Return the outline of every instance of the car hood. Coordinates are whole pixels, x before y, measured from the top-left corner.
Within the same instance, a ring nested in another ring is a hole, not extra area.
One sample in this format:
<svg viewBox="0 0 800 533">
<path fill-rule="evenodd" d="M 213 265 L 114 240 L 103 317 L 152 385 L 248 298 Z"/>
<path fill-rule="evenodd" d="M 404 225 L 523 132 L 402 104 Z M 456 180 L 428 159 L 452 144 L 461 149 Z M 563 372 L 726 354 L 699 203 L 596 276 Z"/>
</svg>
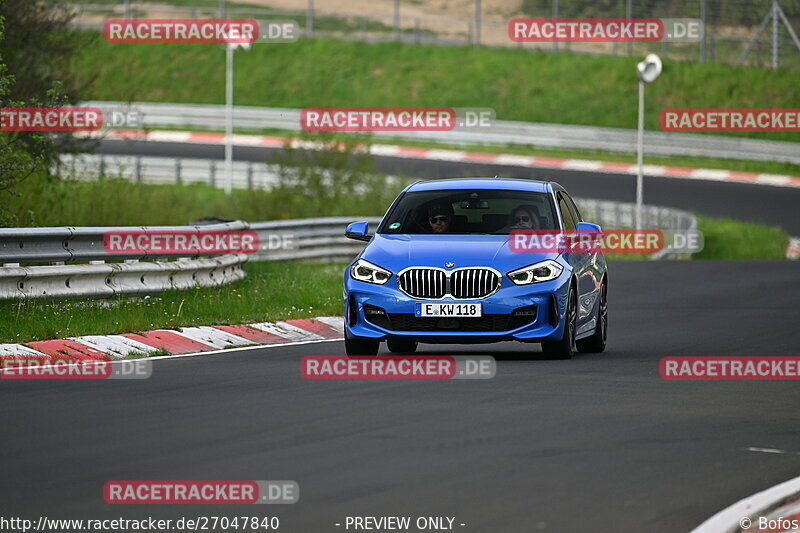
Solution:
<svg viewBox="0 0 800 533">
<path fill-rule="evenodd" d="M 361 258 L 395 272 L 411 266 L 432 266 L 442 268 L 449 262 L 454 263 L 455 268 L 474 266 L 489 266 L 502 272 L 506 272 L 548 259 L 554 259 L 559 255 L 555 253 L 526 253 L 512 252 L 508 244 L 509 235 L 482 235 L 478 234 L 460 235 L 422 235 L 394 234 L 390 235 L 376 234 L 366 247 Z"/>
</svg>

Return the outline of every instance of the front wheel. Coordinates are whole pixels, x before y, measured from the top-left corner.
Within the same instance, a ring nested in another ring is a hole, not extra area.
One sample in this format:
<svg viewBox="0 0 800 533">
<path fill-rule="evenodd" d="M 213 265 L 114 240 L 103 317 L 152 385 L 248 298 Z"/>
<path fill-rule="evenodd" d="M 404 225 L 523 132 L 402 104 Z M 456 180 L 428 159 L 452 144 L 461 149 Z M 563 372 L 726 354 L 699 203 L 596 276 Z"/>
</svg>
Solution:
<svg viewBox="0 0 800 533">
<path fill-rule="evenodd" d="M 549 359 L 557 359 L 562 360 L 571 359 L 577 350 L 576 345 L 577 317 L 577 307 L 576 294 L 572 286 L 569 289 L 567 309 L 565 320 L 564 331 L 562 339 L 558 341 L 542 342 L 542 353 Z"/>
<path fill-rule="evenodd" d="M 580 352 L 589 353 L 601 353 L 605 350 L 607 337 L 608 314 L 607 297 L 607 284 L 603 283 L 601 289 L 598 313 L 597 324 L 595 331 L 590 337 L 577 341 L 577 347 Z"/>
<path fill-rule="evenodd" d="M 378 352 L 380 342 L 375 340 L 359 338 L 352 338 L 345 336 L 345 344 L 346 354 L 349 356 L 375 356 Z"/>
</svg>

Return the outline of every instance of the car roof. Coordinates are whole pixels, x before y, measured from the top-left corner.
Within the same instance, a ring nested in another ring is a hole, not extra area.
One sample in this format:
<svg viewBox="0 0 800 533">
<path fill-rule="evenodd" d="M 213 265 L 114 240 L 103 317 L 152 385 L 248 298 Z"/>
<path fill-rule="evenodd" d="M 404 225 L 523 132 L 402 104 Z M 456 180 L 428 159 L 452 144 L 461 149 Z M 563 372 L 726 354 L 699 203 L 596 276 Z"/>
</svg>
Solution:
<svg viewBox="0 0 800 533">
<path fill-rule="evenodd" d="M 411 192 L 443 190 L 466 189 L 481 189 L 514 190 L 537 192 L 549 192 L 549 186 L 552 182 L 520 178 L 478 177 L 472 177 L 470 178 L 452 178 L 429 180 L 417 182 L 408 187 L 406 191 Z"/>
</svg>

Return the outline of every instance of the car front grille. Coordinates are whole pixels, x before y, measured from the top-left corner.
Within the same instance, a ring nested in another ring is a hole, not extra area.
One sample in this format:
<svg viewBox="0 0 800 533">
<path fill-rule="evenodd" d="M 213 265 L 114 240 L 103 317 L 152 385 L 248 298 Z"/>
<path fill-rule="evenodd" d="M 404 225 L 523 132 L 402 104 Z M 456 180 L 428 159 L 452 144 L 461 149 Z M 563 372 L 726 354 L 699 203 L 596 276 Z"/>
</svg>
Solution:
<svg viewBox="0 0 800 533">
<path fill-rule="evenodd" d="M 399 288 L 408 295 L 416 298 L 437 299 L 443 298 L 447 292 L 447 273 L 441 270 L 426 268 L 412 268 L 404 271 L 398 277 Z"/>
<path fill-rule="evenodd" d="M 455 270 L 450 272 L 434 268 L 414 267 L 405 270 L 398 275 L 398 284 L 400 289 L 408 295 L 415 298 L 432 299 L 440 299 L 447 296 L 457 299 L 472 299 L 488 297 L 500 287 L 501 277 L 494 271 L 487 268 L 467 268 Z"/>
<path fill-rule="evenodd" d="M 498 287 L 500 283 L 500 277 L 494 272 L 487 269 L 464 269 L 453 271 L 450 278 L 451 295 L 455 298 L 483 298 L 494 292 Z"/>
</svg>

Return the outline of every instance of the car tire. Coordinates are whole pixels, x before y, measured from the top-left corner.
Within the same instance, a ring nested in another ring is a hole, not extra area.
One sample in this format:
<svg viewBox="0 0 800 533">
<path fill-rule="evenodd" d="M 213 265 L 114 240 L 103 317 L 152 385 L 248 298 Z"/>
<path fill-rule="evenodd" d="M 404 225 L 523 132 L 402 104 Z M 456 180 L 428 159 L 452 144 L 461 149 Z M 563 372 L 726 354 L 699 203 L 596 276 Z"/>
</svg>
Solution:
<svg viewBox="0 0 800 533">
<path fill-rule="evenodd" d="M 607 303 L 607 285 L 604 281 L 601 287 L 601 292 L 598 313 L 598 322 L 594 333 L 589 337 L 577 341 L 577 345 L 578 351 L 586 353 L 601 353 L 605 350 L 607 338 L 608 310 Z"/>
<path fill-rule="evenodd" d="M 352 338 L 345 336 L 345 344 L 346 354 L 350 356 L 376 356 L 379 349 L 380 342 L 375 340 L 359 338 Z"/>
<path fill-rule="evenodd" d="M 418 342 L 414 341 L 399 339 L 387 339 L 387 345 L 388 349 L 393 353 L 413 353 L 417 350 Z"/>
<path fill-rule="evenodd" d="M 576 294 L 573 286 L 570 286 L 568 297 L 568 303 L 562 340 L 557 341 L 541 342 L 542 352 L 546 358 L 551 359 L 564 360 L 571 359 L 576 351 L 576 342 L 575 338 L 577 329 L 577 307 Z"/>
</svg>

